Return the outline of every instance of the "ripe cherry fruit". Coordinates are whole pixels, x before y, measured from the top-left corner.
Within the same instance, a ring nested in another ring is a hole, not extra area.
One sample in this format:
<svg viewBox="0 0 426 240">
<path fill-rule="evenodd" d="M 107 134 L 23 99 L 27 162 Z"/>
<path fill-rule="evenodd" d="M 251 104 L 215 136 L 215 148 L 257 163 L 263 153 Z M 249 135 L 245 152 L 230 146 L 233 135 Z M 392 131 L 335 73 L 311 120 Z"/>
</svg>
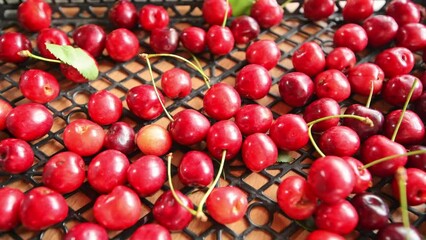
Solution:
<svg viewBox="0 0 426 240">
<path fill-rule="evenodd" d="M 160 5 L 146 4 L 140 9 L 139 14 L 139 23 L 140 25 L 144 30 L 151 31 L 156 28 L 164 28 L 168 26 L 169 22 L 169 16 L 166 9 Z"/>
<path fill-rule="evenodd" d="M 263 39 L 252 43 L 246 50 L 246 58 L 249 63 L 254 64 L 258 64 L 264 67 L 269 70 L 276 66 L 281 57 L 281 52 L 279 48 L 275 42 L 271 40 L 267 40 Z"/>
<path fill-rule="evenodd" d="M 254 134 L 247 136 L 244 141 L 242 147 L 242 157 L 243 161 L 247 168 L 255 172 L 259 172 L 272 165 L 276 162 L 278 156 L 278 152 L 277 147 L 273 141 L 269 136 L 264 133 L 254 133 Z"/>
<path fill-rule="evenodd" d="M 78 119 L 73 121 L 66 126 L 63 133 L 63 140 L 65 145 L 68 150 L 76 153 L 82 156 L 89 156 L 94 154 L 100 151 L 103 145 L 105 133 L 101 126 L 96 123 L 86 119 Z"/>
<path fill-rule="evenodd" d="M 6 186 L 1 188 L 0 189 L 0 213 L 2 217 L 0 219 L 0 232 L 9 231 L 16 227 L 20 222 L 19 212 L 21 203 L 24 197 L 24 193 L 20 190 Z"/>
<path fill-rule="evenodd" d="M 0 169 L 8 173 L 13 174 L 17 174 L 22 173 L 26 171 L 33 165 L 34 161 L 34 153 L 30 145 L 26 141 L 19 139 L 11 138 L 7 138 L 0 141 Z"/>
<path fill-rule="evenodd" d="M 101 125 L 108 125 L 117 122 L 121 118 L 123 107 L 121 100 L 117 96 L 110 92 L 106 90 L 101 90 L 90 95 L 87 105 L 88 113 L 91 119 L 95 122 Z"/>
<path fill-rule="evenodd" d="M 28 58 L 19 55 L 19 52 L 25 50 L 32 51 L 32 47 L 30 41 L 24 34 L 15 32 L 6 32 L 0 36 L 0 60 L 6 62 L 19 63 L 24 62 Z"/>
<path fill-rule="evenodd" d="M 178 168 L 178 175 L 181 182 L 185 185 L 189 186 L 206 187 L 213 181 L 214 175 L 214 170 L 212 161 L 210 157 L 205 153 L 201 151 L 193 150 L 184 154 Z"/>
<path fill-rule="evenodd" d="M 149 196 L 157 192 L 163 185 L 166 179 L 166 167 L 162 159 L 156 156 L 152 155 L 144 155 L 135 161 L 128 167 L 127 172 L 127 179 L 129 183 L 132 187 L 140 196 L 144 197 Z"/>
<path fill-rule="evenodd" d="M 52 10 L 50 6 L 46 1 L 42 0 L 30 0 L 20 3 L 18 7 L 17 14 L 18 22 L 26 29 L 32 32 L 37 32 L 41 30 L 50 26 L 51 20 Z"/>
<path fill-rule="evenodd" d="M 138 22 L 138 15 L 137 10 L 135 6 L 132 1 L 126 0 L 120 0 L 116 2 L 115 3 L 109 11 L 108 14 L 108 18 L 111 23 L 119 28 L 124 28 L 131 29 L 135 27 Z"/>
</svg>

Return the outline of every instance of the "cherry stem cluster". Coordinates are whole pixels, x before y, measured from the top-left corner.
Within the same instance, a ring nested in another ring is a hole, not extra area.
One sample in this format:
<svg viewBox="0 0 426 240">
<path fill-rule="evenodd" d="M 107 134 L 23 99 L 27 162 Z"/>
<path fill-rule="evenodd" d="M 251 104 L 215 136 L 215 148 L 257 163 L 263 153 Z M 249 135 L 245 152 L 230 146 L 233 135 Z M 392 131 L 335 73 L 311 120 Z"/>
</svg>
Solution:
<svg viewBox="0 0 426 240">
<path fill-rule="evenodd" d="M 340 114 L 341 115 L 336 115 L 328 116 L 314 120 L 308 123 L 307 122 L 308 129 L 308 133 L 311 143 L 315 149 L 321 157 L 324 157 L 325 155 L 320 149 L 316 143 L 313 137 L 312 133 L 312 129 L 313 125 L 322 121 L 323 121 L 336 118 L 353 118 L 363 122 L 368 125 L 373 126 L 374 124 L 371 119 L 365 117 L 357 116 L 359 115 Z"/>
<path fill-rule="evenodd" d="M 63 62 L 57 59 L 53 59 L 47 58 L 40 56 L 34 54 L 27 50 L 22 50 L 17 54 L 23 57 L 30 57 L 39 60 L 49 62 L 55 63 L 59 63 L 59 64 L 63 63 Z"/>
<path fill-rule="evenodd" d="M 403 118 L 409 103 L 412 96 L 414 92 L 415 88 L 417 85 L 418 79 L 415 79 L 415 80 L 412 85 L 410 91 L 408 95 L 405 103 L 402 109 L 402 111 L 399 119 L 395 127 L 395 129 L 391 138 L 392 141 L 395 141 L 397 134 L 402 123 Z"/>
<path fill-rule="evenodd" d="M 426 150 L 414 150 L 416 151 L 412 151 L 401 154 L 397 154 L 384 157 L 373 161 L 367 164 L 366 164 L 358 170 L 364 170 L 375 165 L 392 159 L 399 157 L 409 156 L 421 154 L 426 154 Z"/>
<path fill-rule="evenodd" d="M 407 195 L 406 190 L 407 175 L 406 170 L 404 167 L 399 167 L 396 172 L 395 176 L 398 184 L 400 201 L 401 207 L 402 222 L 404 227 L 408 229 L 410 226 L 408 211 Z"/>
</svg>

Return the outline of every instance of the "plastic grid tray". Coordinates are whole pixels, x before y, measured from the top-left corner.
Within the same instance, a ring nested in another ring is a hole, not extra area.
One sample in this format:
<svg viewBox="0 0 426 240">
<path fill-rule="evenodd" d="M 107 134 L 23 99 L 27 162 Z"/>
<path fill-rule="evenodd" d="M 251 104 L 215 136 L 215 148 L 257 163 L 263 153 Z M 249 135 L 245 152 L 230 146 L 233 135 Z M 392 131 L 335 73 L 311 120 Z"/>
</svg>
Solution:
<svg viewBox="0 0 426 240">
<path fill-rule="evenodd" d="M 74 119 L 87 117 L 87 101 L 90 94 L 102 89 L 108 90 L 119 96 L 125 106 L 125 94 L 131 87 L 141 84 L 152 84 L 144 60 L 138 57 L 124 63 L 116 63 L 104 55 L 98 59 L 100 74 L 98 80 L 83 84 L 74 84 L 63 78 L 56 66 L 30 60 L 20 65 L 0 63 L 0 97 L 15 106 L 29 101 L 21 95 L 17 84 L 20 75 L 24 70 L 32 68 L 41 68 L 54 74 L 60 82 L 61 92 L 58 98 L 46 105 L 54 115 L 55 123 L 48 135 L 31 143 L 35 153 L 36 161 L 32 168 L 24 174 L 12 175 L 0 171 L 0 186 L 12 186 L 26 191 L 41 185 L 41 175 L 43 166 L 51 156 L 64 150 L 62 132 L 66 124 Z M 310 163 L 318 156 L 309 144 L 306 148 L 290 153 L 293 158 L 293 162 L 276 164 L 256 174 L 246 169 L 238 156 L 233 160 L 226 163 L 220 185 L 232 185 L 237 186 L 247 193 L 250 206 L 243 220 L 226 226 L 218 224 L 211 219 L 204 223 L 194 219 L 185 230 L 172 234 L 175 239 L 302 239 L 307 233 L 306 224 L 291 220 L 277 207 L 275 194 L 279 184 L 283 178 L 295 174 L 306 176 Z M 286 5 L 285 16 L 280 25 L 260 31 L 259 39 L 272 39 L 277 43 L 283 53 L 278 65 L 270 71 L 273 79 L 273 85 L 268 96 L 255 102 L 271 108 L 275 118 L 285 113 L 301 113 L 304 108 L 292 108 L 281 101 L 277 84 L 283 74 L 292 70 L 291 55 L 304 41 L 317 41 L 327 53 L 332 45 L 332 36 L 335 29 L 342 21 L 340 11 L 345 1 L 337 1 L 337 11 L 327 21 L 313 22 L 306 20 L 301 13 L 301 0 Z M 51 5 L 54 12 L 52 26 L 62 29 L 71 36 L 73 30 L 82 25 L 89 23 L 101 24 L 108 33 L 111 29 L 105 14 L 115 1 L 92 0 L 54 0 Z M 5 233 L 0 233 L 1 239 L 45 239 L 58 238 L 76 223 L 93 220 L 91 209 L 98 194 L 85 182 L 80 189 L 65 195 L 69 206 L 69 214 L 65 221 L 43 232 L 30 232 L 21 227 Z M 220 57 L 213 56 L 207 52 L 197 55 L 207 75 L 211 77 L 212 84 L 223 81 L 233 84 L 237 71 L 247 64 L 244 52 L 248 45 L 237 45 L 230 54 Z M 173 114 L 185 108 L 192 108 L 202 112 L 202 98 L 207 88 L 198 74 L 183 63 L 172 59 L 159 58 L 152 62 L 156 82 L 163 72 L 174 67 L 181 67 L 189 72 L 193 80 L 193 91 L 189 96 L 175 101 L 167 100 L 166 107 Z M 171 26 L 179 30 L 190 25 L 206 27 L 201 17 L 201 0 L 148 0 L 134 2 L 138 9 L 143 5 L 149 3 L 162 5 L 167 9 L 171 17 Z M 166 183 L 160 192 L 151 197 L 141 198 L 144 209 L 141 219 L 131 228 L 121 231 L 109 232 L 110 238 L 123 239 L 129 237 L 139 226 L 154 220 L 150 210 L 161 193 L 169 189 Z M 20 1 L 12 0 L 0 0 L 0 34 L 7 31 L 22 31 L 16 20 L 16 10 Z M 391 195 L 389 185 L 390 178 L 375 179 L 374 186 L 369 190 L 383 197 L 389 204 L 391 211 L 391 220 L 399 220 L 399 204 Z M 182 154 L 190 149 L 175 144 L 172 149 L 174 156 L 172 173 L 174 185 L 192 199 L 195 204 L 203 193 L 196 189 L 182 186 L 176 176 L 176 167 Z M 137 130 L 143 126 L 155 122 L 166 127 L 168 122 L 164 114 L 152 121 L 143 121 L 134 116 L 126 107 L 121 120 L 128 122 Z M 425 231 L 426 225 L 425 206 L 409 208 L 411 223 Z M 150 52 L 148 43 L 149 35 L 140 29 L 135 30 L 141 44 L 141 52 Z M 370 49 L 357 55 L 358 62 L 370 61 L 379 49 Z M 375 97 L 371 106 L 387 112 L 392 107 Z M 354 95 L 350 99 L 341 103 L 342 108 L 356 102 L 364 103 L 366 98 Z M 360 232 L 356 239 L 369 239 L 375 236 L 375 232 Z M 382 12 L 387 1 L 376 0 L 375 12 Z M 139 157 L 140 153 L 136 151 L 128 156 L 131 161 Z M 7 132 L 0 132 L 0 140 L 10 136 Z M 180 49 L 177 53 L 186 57 L 190 57 Z M 255 103 L 251 100 L 243 99 L 244 104 Z M 31 40 L 35 40 L 35 35 L 27 33 Z M 416 69 L 422 68 L 421 63 L 417 63 Z M 91 157 L 86 157 L 86 163 L 90 162 Z M 219 164 L 215 162 L 216 170 Z"/>
</svg>

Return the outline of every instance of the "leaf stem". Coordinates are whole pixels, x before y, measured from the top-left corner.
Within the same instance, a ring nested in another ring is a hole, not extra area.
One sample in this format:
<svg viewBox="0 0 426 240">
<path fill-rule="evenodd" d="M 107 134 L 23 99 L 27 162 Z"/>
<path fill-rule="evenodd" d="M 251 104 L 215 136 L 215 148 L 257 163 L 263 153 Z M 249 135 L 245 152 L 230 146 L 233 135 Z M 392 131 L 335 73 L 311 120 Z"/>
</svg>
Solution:
<svg viewBox="0 0 426 240">
<path fill-rule="evenodd" d="M 408 229 L 410 228 L 410 225 L 408 211 L 407 194 L 406 190 L 407 174 L 406 169 L 403 167 L 399 167 L 396 172 L 395 176 L 398 184 L 401 209 L 402 221 L 404 227 Z"/>
<path fill-rule="evenodd" d="M 225 10 L 225 15 L 222 23 L 222 27 L 225 27 L 227 22 L 227 19 L 229 11 L 230 6 L 229 5 L 229 0 L 226 0 L 226 6 L 227 6 Z"/>
<path fill-rule="evenodd" d="M 314 139 L 312 134 L 312 130 L 313 124 L 312 124 L 308 126 L 308 132 L 309 138 L 311 141 L 311 143 L 315 149 L 321 157 L 325 157 L 325 155 L 320 149 L 316 143 Z"/>
<path fill-rule="evenodd" d="M 374 80 L 372 80 L 371 83 L 369 95 L 365 106 L 368 108 L 370 107 L 371 103 L 374 90 Z"/>
<path fill-rule="evenodd" d="M 426 150 L 414 150 L 416 151 L 412 151 L 401 154 L 397 154 L 384 157 L 373 161 L 367 164 L 366 164 L 358 170 L 364 170 L 377 164 L 393 159 L 398 157 L 409 156 L 420 154 L 426 154 Z"/>
<path fill-rule="evenodd" d="M 416 86 L 417 86 L 418 79 L 416 78 L 413 83 L 412 85 L 409 93 L 402 109 L 402 111 L 399 119 L 398 122 L 395 127 L 393 134 L 391 138 L 392 141 L 395 141 L 397 134 L 402 123 L 402 121 L 409 103 L 414 91 Z"/>
<path fill-rule="evenodd" d="M 335 115 L 323 117 L 312 121 L 308 123 L 307 124 L 308 128 L 311 125 L 313 125 L 319 122 L 335 118 L 353 118 L 363 122 L 366 124 L 371 125 L 369 126 L 374 126 L 374 124 L 372 120 L 366 117 L 362 117 L 357 115 L 343 114 L 338 114 L 340 115 Z"/>
<path fill-rule="evenodd" d="M 19 52 L 18 51 L 18 56 L 19 55 L 23 57 L 30 57 L 39 60 L 49 62 L 55 63 L 59 63 L 59 64 L 63 63 L 62 61 L 55 59 L 46 58 L 41 56 L 36 55 L 27 50 L 23 50 Z"/>
<path fill-rule="evenodd" d="M 214 180 L 209 187 L 206 193 L 205 193 L 198 206 L 197 213 L 196 217 L 201 217 L 202 221 L 203 220 L 202 216 L 205 215 L 203 211 L 203 207 L 208 197 L 213 190 L 214 188 L 217 184 L 219 180 L 222 173 L 225 161 L 227 151 L 225 150 L 222 151 L 222 156 L 221 161 L 218 172 Z"/>
<path fill-rule="evenodd" d="M 151 66 L 150 61 L 147 55 L 145 55 L 145 57 L 149 71 L 153 87 L 156 95 L 163 109 L 166 114 L 167 118 L 172 122 L 174 121 L 173 117 L 170 115 L 165 106 L 163 102 L 160 97 L 158 90 L 156 86 L 153 74 Z"/>
</svg>

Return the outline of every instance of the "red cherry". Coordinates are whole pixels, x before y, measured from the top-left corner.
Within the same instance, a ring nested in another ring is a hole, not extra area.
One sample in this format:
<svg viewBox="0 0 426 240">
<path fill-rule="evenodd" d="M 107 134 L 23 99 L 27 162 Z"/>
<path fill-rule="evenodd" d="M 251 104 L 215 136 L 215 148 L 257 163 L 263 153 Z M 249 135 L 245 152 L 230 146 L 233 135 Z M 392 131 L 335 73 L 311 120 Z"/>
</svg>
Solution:
<svg viewBox="0 0 426 240">
<path fill-rule="evenodd" d="M 416 4 L 411 1 L 393 0 L 387 5 L 386 10 L 386 15 L 388 15 L 394 18 L 400 27 L 401 26 L 402 26 L 409 23 L 416 23 L 420 22 L 421 18 L 421 15 L 419 10 L 416 5 Z"/>
<path fill-rule="evenodd" d="M 377 234 L 377 239 L 379 240 L 396 239 L 407 239 L 407 238 L 411 240 L 422 240 L 423 238 L 421 234 L 419 232 L 415 227 L 410 225 L 410 226 L 411 227 L 407 228 L 401 223 L 391 223 L 381 228 Z"/>
<path fill-rule="evenodd" d="M 164 7 L 157 5 L 150 4 L 146 4 L 140 9 L 139 14 L 139 23 L 141 27 L 145 30 L 150 31 L 157 28 L 163 28 L 168 26 L 169 22 L 169 16 L 166 9 Z"/>
<path fill-rule="evenodd" d="M 146 120 L 151 120 L 157 118 L 163 112 L 163 108 L 162 108 L 158 98 L 152 85 L 141 85 L 131 88 L 127 93 L 126 98 L 126 102 L 131 112 L 141 119 Z M 161 101 L 164 102 L 164 98 L 161 92 L 158 92 Z"/>
<path fill-rule="evenodd" d="M 166 191 L 157 199 L 152 209 L 152 211 L 154 218 L 158 223 L 166 228 L 170 231 L 174 231 L 181 230 L 188 226 L 193 216 L 190 212 L 179 204 L 173 196 L 171 191 Z M 179 191 L 174 191 L 184 205 L 193 210 L 193 205 L 190 199 Z"/>
<path fill-rule="evenodd" d="M 231 17 L 232 15 L 232 9 L 230 4 L 225 0 L 205 0 L 203 3 L 201 10 L 202 10 L 202 15 L 204 20 L 210 25 L 222 25 L 223 21 L 224 21 L 225 15 L 227 12 L 227 17 Z"/>
<path fill-rule="evenodd" d="M 242 144 L 242 135 L 240 131 L 235 123 L 229 120 L 224 120 L 217 122 L 211 126 L 208 132 L 206 139 L 207 148 L 213 157 L 217 159 L 221 159 L 223 150 L 227 150 L 226 151 L 225 159 L 228 160 L 233 158 L 239 151 Z"/>
<path fill-rule="evenodd" d="M 382 95 L 384 100 L 393 105 L 398 106 L 402 106 L 406 101 L 412 86 L 415 81 L 417 81 L 414 91 L 410 99 L 411 102 L 413 102 L 420 98 L 422 94 L 423 88 L 422 82 L 418 81 L 418 78 L 412 75 L 408 74 L 404 74 L 402 75 L 398 75 L 388 80 L 384 86 L 382 90 Z"/>
<path fill-rule="evenodd" d="M 116 122 L 111 125 L 105 135 L 104 144 L 103 144 L 106 149 L 112 149 L 120 151 L 125 154 L 128 154 L 135 150 L 136 145 L 134 141 L 135 137 L 135 133 L 133 128 L 129 124 L 125 122 Z"/>
<path fill-rule="evenodd" d="M 49 4 L 43 0 L 28 0 L 18 5 L 17 16 L 18 22 L 26 29 L 32 32 L 37 32 L 41 30 L 50 26 L 51 22 L 52 9 Z"/>
<path fill-rule="evenodd" d="M 399 143 L 404 145 L 408 145 L 421 144 L 423 141 L 425 134 L 425 127 L 422 121 L 417 114 L 409 110 L 404 113 L 400 127 L 396 136 L 395 141 Z M 403 111 L 399 109 L 391 112 L 387 114 L 385 118 L 384 131 L 384 135 L 391 138 Z"/>
<path fill-rule="evenodd" d="M 264 133 L 255 133 L 248 136 L 244 141 L 242 147 L 242 157 L 243 161 L 247 168 L 254 172 L 258 172 L 263 170 L 268 167 L 273 165 L 277 160 L 278 156 L 278 152 L 277 147 L 273 141 L 269 136 Z"/>
<path fill-rule="evenodd" d="M 82 156 L 89 156 L 95 154 L 101 150 L 104 141 L 105 135 L 104 131 L 100 125 L 89 120 L 85 119 L 77 119 L 66 126 L 63 133 L 63 139 L 65 146 L 68 150 L 76 153 Z"/>
<path fill-rule="evenodd" d="M 212 161 L 210 157 L 205 153 L 197 150 L 193 150 L 184 154 L 178 168 L 178 175 L 180 180 L 184 185 L 191 186 L 206 187 L 213 181 L 214 175 L 214 170 Z"/>
<path fill-rule="evenodd" d="M 23 173 L 29 169 L 33 165 L 34 161 L 34 153 L 30 145 L 26 141 L 19 139 L 11 138 L 7 138 L 0 141 L 0 169 L 8 173 L 15 174 Z"/>
<path fill-rule="evenodd" d="M 183 29 L 180 35 L 180 42 L 182 43 L 183 47 L 193 53 L 200 53 L 205 50 L 206 44 L 206 33 L 204 29 L 197 27 L 192 26 L 187 28 Z"/>
<path fill-rule="evenodd" d="M 394 77 L 398 75 L 409 74 L 414 67 L 415 60 L 412 52 L 406 48 L 402 47 L 395 47 L 393 48 L 386 49 L 378 54 L 375 59 L 374 63 L 380 67 L 383 71 L 386 77 L 390 78 Z"/>
<path fill-rule="evenodd" d="M 326 68 L 329 69 L 335 69 L 340 71 L 345 74 L 347 74 L 351 68 L 352 69 L 355 65 L 357 60 L 355 55 L 353 51 L 350 49 L 346 47 L 337 47 L 332 50 L 326 57 Z"/>
<path fill-rule="evenodd" d="M 349 22 L 360 22 L 364 20 L 373 14 L 374 10 L 373 5 L 373 0 L 349 0 L 351 1 L 347 1 L 345 6 L 344 6 L 342 10 L 342 14 L 344 21 Z"/>
<path fill-rule="evenodd" d="M 84 222 L 76 225 L 70 229 L 64 237 L 64 240 L 89 239 L 92 238 L 94 239 L 101 240 L 107 240 L 109 239 L 107 231 L 104 228 L 97 224 L 90 222 Z"/>
<path fill-rule="evenodd" d="M 328 116 L 334 116 L 340 114 L 340 107 L 338 103 L 334 99 L 330 98 L 320 98 L 310 103 L 305 109 L 303 116 L 304 120 L 308 123 L 315 120 Z M 337 126 L 339 122 L 339 118 L 332 118 L 315 124 L 312 128 L 313 131 L 318 132 L 322 132 L 334 126 Z"/>
<path fill-rule="evenodd" d="M 350 84 L 347 78 L 341 71 L 334 69 L 329 69 L 317 74 L 314 80 L 315 92 L 317 97 L 321 98 L 328 97 L 340 102 L 349 98 L 351 93 L 351 89 Z"/>
<path fill-rule="evenodd" d="M 248 205 L 246 194 L 237 187 L 228 186 L 215 188 L 208 197 L 206 203 L 206 207 L 209 214 L 214 220 L 222 224 L 228 224 L 233 223 L 243 218 L 246 212 Z"/>
<path fill-rule="evenodd" d="M 0 99 L 0 131 L 5 130 L 6 128 L 6 120 L 10 112 L 13 108 L 8 102 L 2 99 Z"/>
<path fill-rule="evenodd" d="M 146 155 L 150 155 L 161 156 L 167 153 L 170 149 L 172 145 L 172 138 L 169 132 L 165 128 L 160 125 L 156 124 L 149 124 L 141 128 L 137 133 L 135 139 L 136 144 L 141 152 Z"/>
<path fill-rule="evenodd" d="M 166 167 L 162 159 L 156 156 L 152 155 L 144 155 L 135 161 L 128 167 L 127 172 L 127 179 L 129 183 L 132 187 L 140 196 L 144 197 L 149 196 L 157 192 L 163 185 L 166 180 Z"/>
<path fill-rule="evenodd" d="M 135 27 L 138 22 L 138 15 L 137 10 L 135 6 L 131 1 L 127 0 L 120 0 L 116 2 L 115 3 L 109 11 L 108 14 L 108 18 L 110 22 L 119 28 L 124 28 L 131 29 Z"/>
<path fill-rule="evenodd" d="M 378 14 L 380 15 L 375 15 L 368 18 L 363 22 L 362 26 L 367 34 L 368 40 L 368 44 L 372 47 L 380 47 L 385 45 L 391 42 L 395 37 L 397 33 L 398 29 L 398 25 L 395 20 L 391 17 L 386 15 L 382 15 Z"/>
<path fill-rule="evenodd" d="M 121 100 L 117 96 L 106 90 L 102 90 L 92 94 L 89 98 L 87 105 L 89 115 L 92 120 L 97 123 L 101 125 L 108 125 L 117 122 L 121 118 L 123 107 Z"/>
<path fill-rule="evenodd" d="M 0 60 L 6 62 L 19 63 L 24 62 L 28 58 L 19 55 L 19 52 L 25 50 L 32 51 L 32 47 L 30 41 L 24 34 L 15 32 L 6 32 L 0 36 Z"/>
<path fill-rule="evenodd" d="M 325 155 L 332 155 L 341 157 L 346 156 L 351 156 L 355 154 L 358 150 L 360 146 L 360 141 L 359 137 L 355 131 L 348 127 L 344 126 L 335 126 L 328 129 L 321 135 L 319 140 L 318 145 Z"/>
<path fill-rule="evenodd" d="M 112 192 L 106 195 L 100 195 L 96 200 L 93 207 L 93 215 L 96 221 L 101 225 L 106 228 L 110 230 L 122 230 L 130 227 L 136 223 L 141 216 L 142 208 L 141 202 L 139 198 L 135 192 L 129 188 L 125 186 L 116 186 L 112 191 Z M 119 219 L 121 221 L 116 221 Z"/>
<path fill-rule="evenodd" d="M 371 174 L 368 169 L 359 170 L 364 166 L 361 161 L 358 160 L 352 157 L 342 157 L 351 167 L 352 168 L 355 175 L 355 183 L 354 187 L 352 191 L 354 193 L 360 193 L 364 192 L 373 185 L 372 178 Z"/>
<path fill-rule="evenodd" d="M 199 112 L 192 109 L 186 109 L 179 112 L 174 116 L 174 121 L 171 122 L 168 127 L 171 137 L 172 135 L 173 140 L 180 144 L 184 145 L 189 146 L 196 144 L 204 140 L 210 127 L 210 123 L 208 119 L 203 115 Z"/>
<path fill-rule="evenodd" d="M 70 65 L 66 64 L 60 64 L 60 69 L 65 78 L 73 82 L 78 83 L 85 83 L 89 81 L 89 80 L 82 75 L 77 69 Z"/>
<path fill-rule="evenodd" d="M 338 28 L 335 33 L 333 39 L 334 45 L 337 47 L 347 47 L 353 51 L 354 52 L 359 52 L 365 49 L 368 43 L 368 39 L 367 34 L 363 27 L 359 25 L 351 23 L 348 23 Z"/>
<path fill-rule="evenodd" d="M 345 114 L 356 115 L 368 118 L 373 122 L 373 126 L 370 125 L 356 119 L 348 118 L 343 118 L 342 124 L 349 127 L 355 131 L 359 136 L 361 140 L 364 140 L 371 136 L 372 136 L 382 131 L 384 122 L 384 118 L 383 114 L 379 111 L 374 109 L 368 108 L 362 105 L 358 104 L 352 104 L 345 110 Z"/>
<path fill-rule="evenodd" d="M 241 97 L 255 100 L 260 99 L 266 96 L 270 89 L 272 84 L 272 80 L 270 75 L 267 69 L 260 65 L 256 64 L 250 64 L 243 67 L 237 74 L 235 81 L 235 90 L 239 93 Z"/>
<path fill-rule="evenodd" d="M 59 29 L 53 28 L 47 28 L 40 30 L 36 40 L 38 50 L 39 50 L 40 54 L 44 57 L 52 59 L 56 59 L 56 57 L 47 49 L 46 44 L 49 43 L 60 45 L 70 45 L 71 43 L 66 33 L 63 31 Z"/>
<path fill-rule="evenodd" d="M 354 230 L 357 225 L 359 218 L 357 213 L 354 207 L 345 199 L 341 199 L 340 201 L 334 204 L 330 204 L 325 202 L 319 204 L 316 210 L 315 217 L 315 223 L 318 228 L 324 230 L 336 233 L 343 235 L 348 234 Z"/>
<path fill-rule="evenodd" d="M 363 193 L 355 195 L 351 200 L 351 204 L 355 207 L 359 217 L 358 227 L 363 230 L 370 230 L 380 229 L 388 224 L 389 212 L 389 208 L 385 201 L 380 197 L 372 193 Z"/>
<path fill-rule="evenodd" d="M 212 86 L 204 95 L 203 104 L 205 112 L 211 117 L 217 120 L 224 120 L 233 117 L 238 110 L 241 106 L 241 100 L 239 95 L 237 91 L 233 87 L 223 81 Z"/>
<path fill-rule="evenodd" d="M 235 115 L 234 119 L 236 124 L 240 130 L 243 135 L 250 135 L 254 133 L 266 133 L 270 128 L 273 121 L 273 117 L 272 113 L 270 109 L 264 106 L 256 104 L 249 104 L 243 106 L 239 109 Z"/>
<path fill-rule="evenodd" d="M 206 43 L 210 51 L 213 55 L 220 56 L 230 53 L 234 46 L 235 41 L 231 31 L 228 27 L 224 27 L 217 25 L 212 25 L 208 30 L 206 34 Z"/>
<path fill-rule="evenodd" d="M 316 75 L 322 71 L 325 67 L 325 57 L 324 53 L 319 45 L 315 42 L 305 42 L 293 53 L 292 60 L 293 65 L 296 71 L 302 72 L 312 77 Z"/>
<path fill-rule="evenodd" d="M 106 34 L 102 27 L 98 25 L 94 24 L 86 24 L 79 27 L 74 31 L 72 36 L 75 44 L 79 47 L 87 51 L 91 55 L 95 58 L 101 56 L 102 53 L 105 47 L 106 41 Z"/>
<path fill-rule="evenodd" d="M 174 53 L 176 50 L 178 46 L 179 40 L 179 35 L 177 31 L 173 28 L 169 28 L 165 27 L 166 28 L 156 28 L 151 31 L 151 33 L 149 43 L 151 48 L 152 48 L 155 53 Z"/>
<path fill-rule="evenodd" d="M 269 70 L 276 66 L 281 57 L 281 53 L 279 48 L 275 42 L 271 40 L 259 40 L 254 42 L 247 48 L 246 53 L 246 58 L 249 63 L 254 64 L 258 64 L 264 67 Z"/>
<path fill-rule="evenodd" d="M 192 82 L 189 73 L 179 68 L 173 68 L 166 71 L 162 74 L 161 79 L 161 86 L 163 91 L 166 96 L 172 99 L 181 98 L 185 97 L 185 96 L 189 95 L 192 89 Z"/>
<path fill-rule="evenodd" d="M 422 50 L 426 48 L 426 27 L 424 24 L 420 23 L 409 23 L 400 27 L 397 33 L 396 38 L 396 45 L 401 47 L 405 47 L 412 51 L 417 51 Z"/>
<path fill-rule="evenodd" d="M 334 13 L 334 10 L 335 6 L 334 1 L 330 0 L 304 0 L 303 7 L 303 15 L 307 18 L 313 21 L 315 21 L 327 18 Z"/>
<path fill-rule="evenodd" d="M 251 8 L 250 15 L 252 17 L 259 23 L 260 27 L 265 28 L 269 28 L 280 23 L 282 21 L 284 14 L 283 8 L 274 0 L 256 0 Z"/>
<path fill-rule="evenodd" d="M 309 76 L 304 73 L 300 72 L 291 72 L 283 75 L 279 83 L 279 89 L 280 95 L 284 102 L 289 105 L 295 107 L 299 107 L 303 106 L 308 103 L 313 95 L 314 91 L 314 84 L 312 80 Z"/>
<path fill-rule="evenodd" d="M 169 231 L 164 227 L 158 224 L 154 223 L 149 223 L 151 224 L 146 224 L 140 227 L 130 236 L 129 240 L 138 240 L 142 239 L 159 240 L 172 240 L 172 237 Z"/>
<path fill-rule="evenodd" d="M 407 203 L 411 206 L 415 206 L 426 203 L 426 173 L 422 170 L 415 168 L 407 168 L 406 170 L 407 178 L 406 183 Z M 400 194 L 398 182 L 395 177 L 392 182 L 392 187 L 393 193 L 396 199 L 400 199 Z"/>
<path fill-rule="evenodd" d="M 426 171 L 426 154 L 416 154 L 418 155 L 413 155 L 408 157 L 407 167 L 420 169 L 424 171 Z M 409 151 L 422 150 L 426 150 L 426 146 L 420 145 L 413 145 L 408 149 Z"/>
<path fill-rule="evenodd" d="M 328 231 L 318 229 L 313 231 L 307 236 L 306 240 L 344 240 L 345 238 L 338 234 Z"/>
<path fill-rule="evenodd" d="M 18 226 L 20 222 L 19 212 L 21 203 L 24 197 L 24 193 L 20 190 L 6 186 L 1 188 L 0 189 L 0 213 L 2 217 L 0 219 L 0 232 L 8 231 Z"/>
<path fill-rule="evenodd" d="M 30 69 L 21 74 L 19 81 L 19 87 L 23 95 L 27 98 L 34 102 L 41 103 L 46 103 L 51 101 L 59 95 L 60 89 L 59 83 L 55 77 L 49 73 L 41 70 L 35 69 Z"/>
<path fill-rule="evenodd" d="M 308 129 L 307 125 L 305 121 L 301 116 L 294 114 L 284 114 L 276 119 L 272 125 L 269 132 L 270 137 L 274 141 L 278 148 L 282 149 L 286 151 L 294 151 L 299 149 L 305 146 L 309 142 Z"/>
<path fill-rule="evenodd" d="M 236 43 L 239 44 L 245 44 L 256 38 L 259 35 L 260 31 L 260 27 L 256 20 L 253 18 L 249 16 L 243 16 L 245 15 L 234 18 L 231 23 L 230 29 L 233 34 Z"/>
<path fill-rule="evenodd" d="M 380 67 L 375 64 L 371 63 L 360 63 L 354 67 L 350 70 L 348 75 L 348 79 L 351 85 L 351 88 L 353 92 L 364 96 L 368 96 L 370 92 L 371 88 L 371 83 L 373 80 L 373 94 L 378 94 L 381 90 L 383 84 L 384 76 L 384 72 Z"/>
<path fill-rule="evenodd" d="M 277 191 L 277 202 L 281 210 L 287 215 L 291 218 L 297 220 L 303 220 L 308 218 L 313 215 L 316 208 L 318 199 L 313 193 L 311 188 L 304 178 L 298 175 L 292 175 L 292 176 L 285 178 L 280 184 Z"/>
<path fill-rule="evenodd" d="M 109 33 L 106 38 L 106 43 L 105 47 L 110 57 L 114 60 L 119 62 L 123 62 L 127 61 L 131 59 L 137 55 L 139 51 L 139 41 L 134 33 L 125 28 L 118 28 Z"/>
</svg>

